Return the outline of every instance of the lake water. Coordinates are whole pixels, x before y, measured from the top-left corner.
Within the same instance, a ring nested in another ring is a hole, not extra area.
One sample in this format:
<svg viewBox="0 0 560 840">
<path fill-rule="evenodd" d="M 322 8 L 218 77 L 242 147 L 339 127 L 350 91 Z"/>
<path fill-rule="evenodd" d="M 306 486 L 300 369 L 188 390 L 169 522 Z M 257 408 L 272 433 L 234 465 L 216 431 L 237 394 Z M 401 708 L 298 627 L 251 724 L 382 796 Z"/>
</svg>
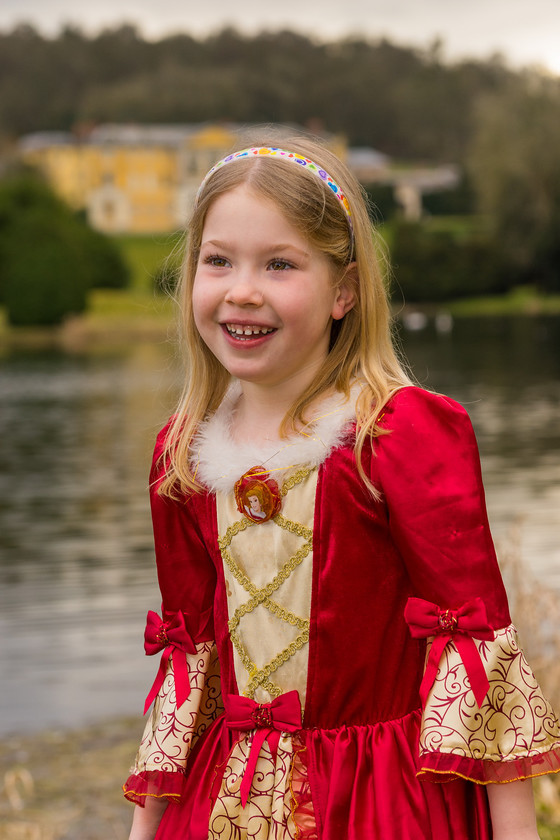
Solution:
<svg viewBox="0 0 560 840">
<path fill-rule="evenodd" d="M 141 716 L 143 700 L 155 674 L 157 662 L 143 655 L 142 640 L 146 610 L 160 607 L 154 574 L 151 531 L 146 489 L 148 468 L 155 434 L 172 408 L 179 379 L 171 350 L 164 344 L 141 344 L 110 351 L 92 349 L 82 353 L 36 350 L 3 352 L 0 366 L 0 733 L 53 726 L 70 726 L 125 713 Z M 471 414 L 480 445 L 491 523 L 498 541 L 505 539 L 513 526 L 520 527 L 522 555 L 540 581 L 560 592 L 560 318 L 458 320 L 450 331 L 437 330 L 433 321 L 420 330 L 401 329 L 402 343 L 417 379 L 427 386 L 461 400 Z"/>
</svg>

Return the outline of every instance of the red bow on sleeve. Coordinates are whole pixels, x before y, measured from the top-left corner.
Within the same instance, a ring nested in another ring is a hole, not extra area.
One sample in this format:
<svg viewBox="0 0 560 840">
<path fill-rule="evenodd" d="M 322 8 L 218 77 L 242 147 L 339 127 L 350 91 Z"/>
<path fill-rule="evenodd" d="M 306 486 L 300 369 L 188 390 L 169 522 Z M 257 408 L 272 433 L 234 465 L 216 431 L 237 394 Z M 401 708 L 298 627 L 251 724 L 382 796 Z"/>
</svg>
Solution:
<svg viewBox="0 0 560 840">
<path fill-rule="evenodd" d="M 298 692 L 294 690 L 280 696 L 267 704 L 258 704 L 252 698 L 236 695 L 229 695 L 226 704 L 226 723 L 228 728 L 241 731 L 256 730 L 253 737 L 246 769 L 240 788 L 241 803 L 244 808 L 248 799 L 257 762 L 261 748 L 266 739 L 269 743 L 273 757 L 276 758 L 281 732 L 295 732 L 302 728 L 301 706 Z"/>
<path fill-rule="evenodd" d="M 479 597 L 467 602 L 457 610 L 442 609 L 437 605 L 419 598 L 411 597 L 406 604 L 404 615 L 412 636 L 416 638 L 424 638 L 434 636 L 420 689 L 420 696 L 424 705 L 435 680 L 440 660 L 448 641 L 453 640 L 464 664 L 477 704 L 481 706 L 489 689 L 489 682 L 478 650 L 473 638 L 490 641 L 494 640 L 494 632 L 489 624 L 484 603 Z"/>
<path fill-rule="evenodd" d="M 187 653 L 195 654 L 196 646 L 186 628 L 183 612 L 175 612 L 171 618 L 165 621 L 154 611 L 148 611 L 144 647 L 147 655 L 153 655 L 163 650 L 158 672 L 151 689 L 146 699 L 144 710 L 145 715 L 158 693 L 164 681 L 169 658 L 173 651 L 173 664 L 177 703 L 179 709 L 190 694 L 190 683 Z"/>
</svg>

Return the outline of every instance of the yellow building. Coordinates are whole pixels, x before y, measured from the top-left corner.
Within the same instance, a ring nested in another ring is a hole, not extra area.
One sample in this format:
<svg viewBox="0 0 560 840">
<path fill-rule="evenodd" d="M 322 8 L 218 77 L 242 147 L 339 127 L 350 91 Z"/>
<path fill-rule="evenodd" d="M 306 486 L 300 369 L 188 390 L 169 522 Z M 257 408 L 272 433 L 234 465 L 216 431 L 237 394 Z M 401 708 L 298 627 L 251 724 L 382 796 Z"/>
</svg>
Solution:
<svg viewBox="0 0 560 840">
<path fill-rule="evenodd" d="M 199 125 L 102 125 L 94 129 L 83 139 L 70 134 L 49 132 L 32 134 L 21 139 L 20 150 L 23 160 L 41 170 L 60 196 L 76 209 L 85 210 L 91 226 L 108 233 L 150 233 L 167 232 L 182 227 L 188 217 L 197 188 L 203 176 L 213 164 L 239 144 L 242 133 L 238 126 Z M 345 155 L 345 145 L 341 138 L 330 138 L 330 145 L 338 154 Z"/>
</svg>

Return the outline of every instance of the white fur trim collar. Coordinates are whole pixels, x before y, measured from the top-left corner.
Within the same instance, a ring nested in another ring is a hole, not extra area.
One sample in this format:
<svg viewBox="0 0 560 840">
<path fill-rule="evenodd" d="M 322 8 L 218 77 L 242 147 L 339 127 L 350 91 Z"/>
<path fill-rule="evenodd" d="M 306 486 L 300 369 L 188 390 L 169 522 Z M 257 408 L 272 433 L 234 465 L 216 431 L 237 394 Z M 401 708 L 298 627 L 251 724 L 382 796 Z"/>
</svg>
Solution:
<svg viewBox="0 0 560 840">
<path fill-rule="evenodd" d="M 193 441 L 193 467 L 196 471 L 196 479 L 213 492 L 231 492 L 237 480 L 253 466 L 264 466 L 276 472 L 300 465 L 319 466 L 333 450 L 343 444 L 349 437 L 349 423 L 355 419 L 355 405 L 357 391 L 353 389 L 349 400 L 345 401 L 343 396 L 338 394 L 323 402 L 317 419 L 306 427 L 310 437 L 295 434 L 280 442 L 274 441 L 257 444 L 251 442 L 239 443 L 233 440 L 231 433 L 231 423 L 234 407 L 240 392 L 239 383 L 231 386 L 221 404 L 214 414 L 202 423 Z"/>
</svg>

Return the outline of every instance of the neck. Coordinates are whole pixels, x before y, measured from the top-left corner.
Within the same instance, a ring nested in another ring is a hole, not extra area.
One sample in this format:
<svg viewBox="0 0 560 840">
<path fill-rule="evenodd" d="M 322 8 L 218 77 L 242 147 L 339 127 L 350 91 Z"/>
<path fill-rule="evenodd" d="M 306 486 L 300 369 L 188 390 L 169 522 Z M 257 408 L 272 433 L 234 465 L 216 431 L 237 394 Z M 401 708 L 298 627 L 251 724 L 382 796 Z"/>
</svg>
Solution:
<svg viewBox="0 0 560 840">
<path fill-rule="evenodd" d="M 250 387 L 246 383 L 242 383 L 242 392 L 237 403 L 232 431 L 235 439 L 241 442 L 252 440 L 256 442 L 278 439 L 280 435 L 280 426 L 285 415 L 294 400 L 290 398 L 278 399 L 276 394 L 268 393 L 263 389 Z"/>
<path fill-rule="evenodd" d="M 295 401 L 306 388 L 294 389 L 292 382 L 288 382 L 269 388 L 259 386 L 246 382 L 241 382 L 241 395 L 237 403 L 232 430 L 234 438 L 240 442 L 245 441 L 261 442 L 280 438 L 280 427 L 286 414 Z"/>
</svg>

